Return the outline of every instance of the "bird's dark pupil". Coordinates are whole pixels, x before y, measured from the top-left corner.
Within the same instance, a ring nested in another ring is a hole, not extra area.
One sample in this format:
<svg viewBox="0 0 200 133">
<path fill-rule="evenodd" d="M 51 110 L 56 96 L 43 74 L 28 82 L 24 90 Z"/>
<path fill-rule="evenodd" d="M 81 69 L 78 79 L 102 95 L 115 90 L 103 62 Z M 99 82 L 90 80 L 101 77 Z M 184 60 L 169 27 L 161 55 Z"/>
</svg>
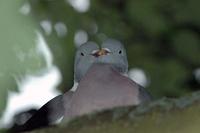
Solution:
<svg viewBox="0 0 200 133">
<path fill-rule="evenodd" d="M 81 53 L 82 56 L 84 56 L 84 53 Z"/>
<path fill-rule="evenodd" d="M 120 50 L 119 53 L 120 54 L 123 52 Z"/>
</svg>

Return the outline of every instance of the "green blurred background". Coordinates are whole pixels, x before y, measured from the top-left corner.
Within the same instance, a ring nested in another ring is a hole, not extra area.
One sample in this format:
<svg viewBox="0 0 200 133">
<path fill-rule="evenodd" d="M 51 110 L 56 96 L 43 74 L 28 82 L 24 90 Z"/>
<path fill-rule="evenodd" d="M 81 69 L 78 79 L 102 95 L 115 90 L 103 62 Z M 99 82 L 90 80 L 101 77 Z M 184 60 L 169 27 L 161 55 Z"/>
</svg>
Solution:
<svg viewBox="0 0 200 133">
<path fill-rule="evenodd" d="M 53 63 L 60 69 L 62 76 L 62 81 L 58 88 L 64 92 L 70 89 L 73 83 L 73 62 L 76 46 L 88 40 L 100 43 L 107 38 L 114 38 L 123 42 L 127 50 L 129 64 L 129 68 L 138 68 L 144 71 L 147 77 L 148 81 L 147 89 L 156 99 L 164 96 L 171 97 L 178 97 L 187 93 L 200 89 L 200 1 L 198 0 L 106 0 L 20 0 L 16 1 L 10 0 L 1 0 L 0 3 L 0 91 L 0 115 L 5 107 L 8 89 L 18 91 L 16 79 L 29 74 L 39 74 L 39 72 L 48 66 L 43 57 L 37 50 L 36 41 L 37 33 L 40 32 L 44 36 L 53 55 Z"/>
</svg>

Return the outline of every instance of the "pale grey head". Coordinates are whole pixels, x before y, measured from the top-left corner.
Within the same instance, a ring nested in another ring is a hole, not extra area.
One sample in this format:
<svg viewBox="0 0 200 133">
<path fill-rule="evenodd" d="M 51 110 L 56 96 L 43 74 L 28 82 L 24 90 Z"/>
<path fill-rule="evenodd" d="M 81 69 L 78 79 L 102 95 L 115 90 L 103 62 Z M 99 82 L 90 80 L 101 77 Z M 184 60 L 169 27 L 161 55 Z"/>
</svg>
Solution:
<svg viewBox="0 0 200 133">
<path fill-rule="evenodd" d="M 84 44 L 79 47 L 77 51 L 75 56 L 74 71 L 74 80 L 75 82 L 79 82 L 81 79 L 86 73 L 92 64 L 96 61 L 96 57 L 93 54 L 97 51 L 99 50 L 99 46 L 96 43 L 92 42 L 88 42 Z"/>
<path fill-rule="evenodd" d="M 93 42 L 88 42 L 84 44 L 79 47 L 76 53 L 75 59 L 74 70 L 74 80 L 75 82 L 79 82 L 81 79 L 86 73 L 91 66 L 95 63 L 100 63 L 111 64 L 111 66 L 119 72 L 123 74 L 126 74 L 128 71 L 128 63 L 127 58 L 126 51 L 124 47 L 119 41 L 112 39 L 108 39 L 102 43 L 101 48 L 95 43 Z"/>
<path fill-rule="evenodd" d="M 108 63 L 112 65 L 117 71 L 123 74 L 126 74 L 128 71 L 128 63 L 127 58 L 126 51 L 122 43 L 116 40 L 112 39 L 107 39 L 107 40 L 103 42 L 101 46 L 102 50 L 105 50 L 107 54 L 102 56 L 99 56 L 98 61 L 100 63 Z"/>
</svg>

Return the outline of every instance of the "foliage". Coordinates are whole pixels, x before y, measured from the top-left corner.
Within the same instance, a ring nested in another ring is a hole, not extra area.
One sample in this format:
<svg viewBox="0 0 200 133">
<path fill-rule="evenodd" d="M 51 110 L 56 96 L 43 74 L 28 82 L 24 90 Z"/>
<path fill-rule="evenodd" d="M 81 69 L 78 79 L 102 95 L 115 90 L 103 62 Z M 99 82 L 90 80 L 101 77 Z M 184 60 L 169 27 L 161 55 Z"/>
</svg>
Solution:
<svg viewBox="0 0 200 133">
<path fill-rule="evenodd" d="M 45 60 L 44 59 L 42 55 L 38 53 L 37 49 L 37 45 L 36 32 L 35 30 L 37 27 L 36 23 L 33 20 L 31 16 L 28 17 L 21 14 L 19 11 L 20 8 L 24 2 L 25 1 L 15 2 L 11 1 L 13 0 L 1 0 L 0 3 L 0 15 L 1 19 L 0 24 L 0 44 L 1 42 L 0 49 L 0 55 L 1 53 L 0 60 L 0 99 L 1 97 L 0 106 L 0 117 L 1 115 L 2 111 L 6 104 L 5 100 L 7 96 L 9 90 L 17 90 L 17 79 L 20 80 L 26 74 L 31 74 L 36 73 L 40 70 L 46 66 Z"/>
</svg>

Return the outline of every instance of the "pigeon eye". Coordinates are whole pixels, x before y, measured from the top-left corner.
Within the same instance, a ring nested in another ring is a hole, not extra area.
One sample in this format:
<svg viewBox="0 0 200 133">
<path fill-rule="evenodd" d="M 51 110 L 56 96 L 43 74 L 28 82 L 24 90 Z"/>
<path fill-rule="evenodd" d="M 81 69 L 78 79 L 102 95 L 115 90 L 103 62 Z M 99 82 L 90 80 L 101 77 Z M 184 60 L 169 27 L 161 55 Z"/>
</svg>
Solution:
<svg viewBox="0 0 200 133">
<path fill-rule="evenodd" d="M 81 56 L 84 56 L 84 53 L 81 53 Z"/>
<path fill-rule="evenodd" d="M 120 49 L 119 54 L 122 54 L 122 51 Z"/>
</svg>

